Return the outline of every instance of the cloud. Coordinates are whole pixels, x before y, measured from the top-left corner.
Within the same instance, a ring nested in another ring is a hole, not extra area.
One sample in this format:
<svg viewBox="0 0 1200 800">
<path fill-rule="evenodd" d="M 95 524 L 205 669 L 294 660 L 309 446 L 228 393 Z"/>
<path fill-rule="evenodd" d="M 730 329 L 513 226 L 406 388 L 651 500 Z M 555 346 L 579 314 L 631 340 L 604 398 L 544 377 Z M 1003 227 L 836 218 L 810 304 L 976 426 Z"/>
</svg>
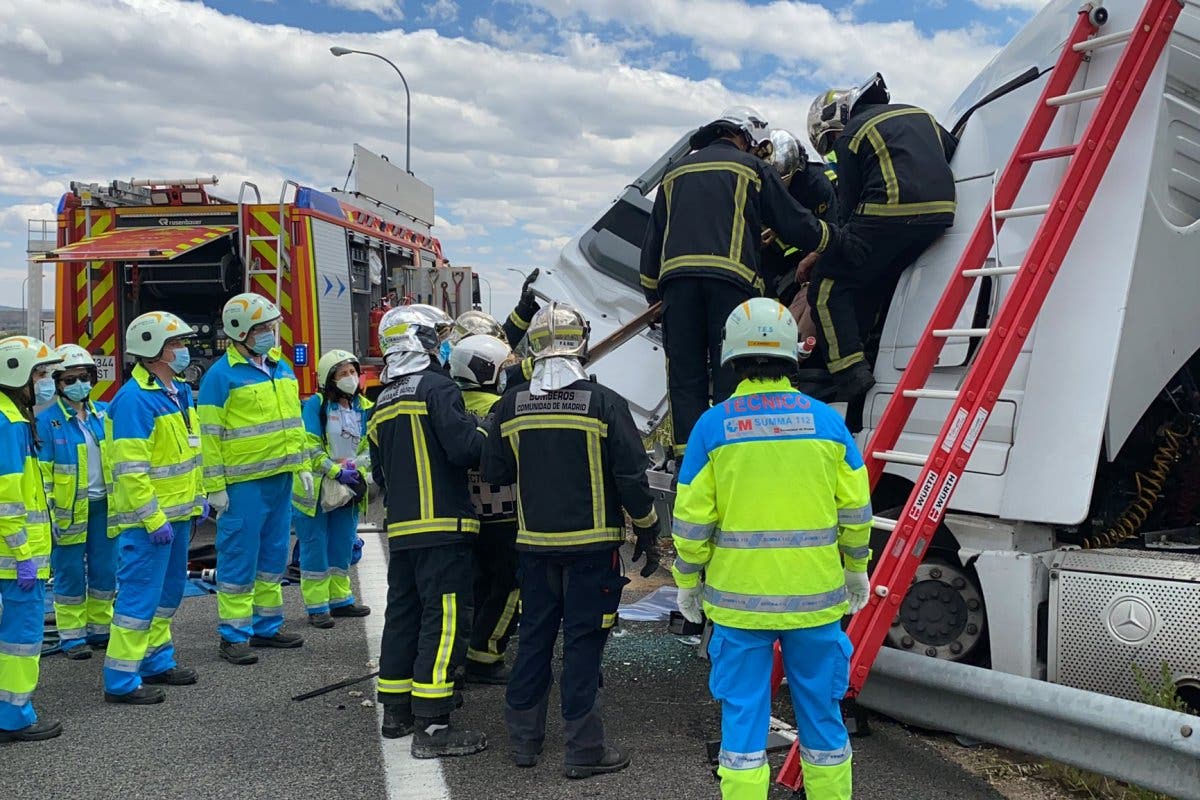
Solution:
<svg viewBox="0 0 1200 800">
<path fill-rule="evenodd" d="M 41 57 L 47 63 L 51 65 L 58 65 L 62 63 L 62 54 L 61 50 L 51 47 L 39 32 L 27 26 L 3 21 L 0 25 L 0 45 L 6 49 L 12 46 Z"/>
<path fill-rule="evenodd" d="M 425 15 L 428 20 L 437 23 L 453 22 L 458 19 L 459 7 L 453 0 L 435 0 L 435 2 L 427 4 L 425 11 Z"/>
<path fill-rule="evenodd" d="M 403 4 L 402 0 L 325 0 L 329 5 L 349 10 L 366 12 L 374 14 L 384 20 L 397 21 L 404 19 Z"/>
<path fill-rule="evenodd" d="M 1015 9 L 1033 12 L 1040 11 L 1050 0 L 971 0 L 975 5 L 987 10 L 998 10 Z"/>
</svg>

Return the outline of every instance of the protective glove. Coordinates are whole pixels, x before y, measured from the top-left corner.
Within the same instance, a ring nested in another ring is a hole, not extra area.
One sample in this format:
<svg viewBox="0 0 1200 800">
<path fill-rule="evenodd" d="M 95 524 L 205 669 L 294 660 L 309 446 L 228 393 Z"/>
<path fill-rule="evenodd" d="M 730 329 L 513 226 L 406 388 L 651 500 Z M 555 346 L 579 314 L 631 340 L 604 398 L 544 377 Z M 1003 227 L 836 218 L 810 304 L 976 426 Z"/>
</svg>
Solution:
<svg viewBox="0 0 1200 800">
<path fill-rule="evenodd" d="M 229 500 L 227 492 L 224 489 L 208 494 L 207 500 L 209 507 L 213 513 L 214 518 L 225 512 L 229 506 Z"/>
<path fill-rule="evenodd" d="M 653 524 L 647 527 L 634 526 L 636 541 L 632 560 L 635 564 L 641 557 L 645 555 L 645 562 L 640 571 L 641 577 L 648 577 L 656 571 L 660 564 L 661 554 L 658 545 L 658 537 L 661 523 L 656 520 Z"/>
<path fill-rule="evenodd" d="M 22 591 L 32 591 L 35 587 L 37 579 L 37 564 L 31 559 L 16 562 L 16 580 L 18 588 Z"/>
<path fill-rule="evenodd" d="M 211 506 L 207 498 L 202 498 L 202 513 L 198 519 L 198 520 L 202 520 L 207 519 L 212 512 Z"/>
<path fill-rule="evenodd" d="M 843 261 L 852 266 L 857 267 L 865 263 L 871 252 L 870 246 L 862 237 L 855 233 L 848 227 L 842 227 L 839 232 L 838 249 Z"/>
<path fill-rule="evenodd" d="M 866 572 L 856 572 L 845 569 L 844 574 L 849 604 L 849 614 L 853 615 L 864 608 L 868 601 L 870 593 L 870 584 Z"/>
<path fill-rule="evenodd" d="M 677 587 L 677 605 L 680 612 L 689 622 L 698 624 L 702 622 L 703 614 L 702 596 L 704 584 L 701 580 L 694 588 Z"/>
<path fill-rule="evenodd" d="M 311 471 L 306 470 L 298 473 L 298 476 L 306 496 L 309 497 L 313 496 L 314 488 L 314 478 Z"/>
<path fill-rule="evenodd" d="M 167 523 L 149 534 L 150 541 L 154 544 L 159 545 L 168 545 L 172 543 L 174 538 L 174 531 L 170 523 Z"/>
<path fill-rule="evenodd" d="M 335 478 L 338 482 L 348 487 L 353 487 L 361 482 L 361 475 L 355 467 L 347 466 L 342 469 Z"/>
<path fill-rule="evenodd" d="M 536 298 L 532 291 L 531 286 L 537 279 L 540 273 L 540 268 L 535 268 L 529 273 L 521 287 L 521 302 L 535 301 Z"/>
</svg>

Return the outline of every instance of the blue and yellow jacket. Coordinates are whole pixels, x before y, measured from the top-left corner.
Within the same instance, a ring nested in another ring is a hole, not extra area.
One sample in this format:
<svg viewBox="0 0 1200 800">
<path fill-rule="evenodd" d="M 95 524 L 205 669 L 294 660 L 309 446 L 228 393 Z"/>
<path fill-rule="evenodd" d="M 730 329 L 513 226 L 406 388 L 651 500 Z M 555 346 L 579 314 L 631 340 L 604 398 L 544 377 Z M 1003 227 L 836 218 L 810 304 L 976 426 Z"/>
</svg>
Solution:
<svg viewBox="0 0 1200 800">
<path fill-rule="evenodd" d="M 0 579 L 15 579 L 17 562 L 31 559 L 37 564 L 39 578 L 49 578 L 49 556 L 51 549 L 51 525 L 42 474 L 36 455 L 32 427 L 20 409 L 6 393 L 0 392 Z"/>
<path fill-rule="evenodd" d="M 322 423 L 322 411 L 335 405 L 327 403 L 321 394 L 315 394 L 302 403 L 302 419 L 308 448 L 305 454 L 307 467 L 314 475 L 314 491 L 312 497 L 306 496 L 297 477 L 294 481 L 293 494 L 293 506 L 307 516 L 315 516 L 323 479 L 335 479 L 342 472 L 342 466 L 332 459 Z M 371 466 L 367 433 L 369 415 L 374 403 L 358 394 L 352 401 L 352 405 L 361 415 L 361 437 L 355 458 L 355 466 L 364 477 L 371 473 Z M 367 496 L 365 492 L 360 502 L 360 511 L 365 511 Z"/>
<path fill-rule="evenodd" d="M 840 416 L 826 405 L 793 389 L 785 378 L 777 381 L 743 381 L 728 400 L 706 411 L 692 431 L 680 473 L 672 533 L 678 557 L 672 570 L 679 587 L 695 587 L 705 571 L 704 609 L 710 619 L 722 625 L 750 629 L 791 629 L 820 626 L 840 619 L 848 609 L 843 569 L 865 572 L 870 554 L 868 546 L 872 515 L 868 476 L 859 452 Z"/>
<path fill-rule="evenodd" d="M 75 412 L 61 397 L 56 402 L 43 410 L 36 418 L 39 447 L 38 456 L 55 526 L 55 544 L 72 545 L 84 542 L 87 536 L 89 515 L 89 468 L 87 443 Z M 100 447 L 104 481 L 110 495 L 113 487 L 111 463 L 105 438 L 105 424 L 109 403 L 87 401 L 88 414 L 86 424 Z"/>
</svg>

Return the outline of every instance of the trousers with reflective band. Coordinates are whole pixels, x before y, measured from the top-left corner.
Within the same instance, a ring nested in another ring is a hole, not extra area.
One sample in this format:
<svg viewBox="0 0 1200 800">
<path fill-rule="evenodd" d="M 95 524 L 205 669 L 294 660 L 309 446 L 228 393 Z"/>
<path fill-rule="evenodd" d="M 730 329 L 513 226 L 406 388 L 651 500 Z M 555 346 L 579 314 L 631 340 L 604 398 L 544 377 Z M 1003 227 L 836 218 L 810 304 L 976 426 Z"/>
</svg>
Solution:
<svg viewBox="0 0 1200 800">
<path fill-rule="evenodd" d="M 37 415 L 37 425 L 39 445 L 38 457 L 52 507 L 52 516 L 57 529 L 54 539 L 55 545 L 73 545 L 83 543 L 91 529 L 89 486 L 90 473 L 89 448 L 81 424 L 86 426 L 100 448 L 103 480 L 110 492 L 112 485 L 111 460 L 105 434 L 108 403 L 89 401 L 86 421 L 81 423 L 74 408 L 68 406 L 61 397 Z M 103 529 L 100 535 L 108 535 Z"/>
<path fill-rule="evenodd" d="M 49 578 L 49 555 L 51 548 L 51 525 L 42 472 L 36 457 L 32 429 L 20 410 L 7 394 L 0 392 L 0 579 L 15 578 L 17 561 L 33 560 L 38 569 L 38 577 Z"/>
<path fill-rule="evenodd" d="M 266 478 L 228 484 L 229 508 L 218 517 L 216 543 L 219 632 L 222 639 L 232 642 L 246 642 L 252 636 L 273 637 L 283 625 L 283 600 L 281 583 L 286 569 L 290 536 L 292 476 L 286 472 Z"/>
<path fill-rule="evenodd" d="M 743 628 L 783 630 L 818 626 L 839 620 L 847 609 L 843 570 L 866 571 L 871 520 L 869 485 L 864 463 L 841 417 L 828 406 L 792 389 L 785 378 L 778 381 L 743 381 L 729 399 L 707 411 L 694 427 L 680 472 L 672 532 L 677 555 L 673 570 L 678 586 L 694 587 L 705 572 L 704 607 L 710 619 L 719 624 Z"/>
<path fill-rule="evenodd" d="M 193 526 L 191 521 L 171 522 L 175 537 L 170 544 L 154 544 L 145 529 L 128 528 L 120 534 L 117 542 L 119 563 L 117 577 L 120 589 L 115 603 L 110 638 L 103 671 L 105 691 L 119 696 L 139 689 L 143 677 L 158 675 L 176 667 L 175 650 L 172 639 L 171 622 L 182 599 L 186 578 L 189 539 Z"/>
<path fill-rule="evenodd" d="M 89 643 L 99 643 L 108 640 L 116 586 L 117 539 L 109 538 L 107 528 L 107 500 L 99 499 L 90 502 L 86 540 L 75 544 L 56 544 L 51 553 L 51 563 L 54 575 L 54 607 L 57 627 L 62 649 L 69 650 Z"/>
<path fill-rule="evenodd" d="M 201 381 L 199 401 L 205 489 L 211 493 L 233 484 L 300 470 L 306 465 L 308 448 L 302 422 L 298 383 L 290 366 L 277 347 L 265 357 L 270 375 L 244 358 L 232 344 L 224 356 L 213 363 Z"/>
<path fill-rule="evenodd" d="M 0 578 L 0 730 L 19 730 L 35 723 L 37 719 L 31 699 L 38 682 L 40 657 L 44 632 L 44 617 L 45 582 L 39 579 L 32 590 L 24 591 L 18 587 L 15 579 Z"/>
<path fill-rule="evenodd" d="M 478 665 L 490 665 L 502 662 L 509 638 L 516 628 L 520 595 L 517 585 L 516 572 L 517 555 L 515 549 L 516 521 L 483 523 L 480 534 L 473 544 L 474 552 L 473 592 L 474 614 L 467 660 Z"/>
<path fill-rule="evenodd" d="M 111 459 L 114 488 L 109 510 L 115 523 L 110 535 L 126 529 L 155 531 L 167 523 L 189 520 L 201 513 L 203 492 L 198 442 L 199 420 L 193 407 L 191 389 L 185 382 L 173 381 L 174 398 L 161 383 L 138 364 L 111 402 L 106 422 L 106 438 Z"/>
<path fill-rule="evenodd" d="M 792 696 L 807 796 L 811 800 L 850 800 L 852 787 L 851 748 L 839 703 L 847 688 L 851 645 L 837 622 L 815 627 L 790 630 L 747 630 L 715 624 L 708 649 L 711 665 L 709 684 L 714 699 L 721 703 L 721 746 L 718 769 L 723 800 L 761 800 L 767 796 L 769 777 L 766 749 L 772 700 L 770 683 L 766 678 L 772 671 L 775 641 L 781 642 L 787 685 Z M 760 680 L 748 680 L 746 676 L 760 676 Z"/>
<path fill-rule="evenodd" d="M 330 609 L 353 604 L 355 600 L 350 583 L 349 572 L 359 516 L 358 507 L 351 505 L 328 511 L 321 509 L 311 518 L 297 510 L 293 512 L 293 522 L 299 544 L 302 594 L 308 614 L 328 613 Z"/>
</svg>

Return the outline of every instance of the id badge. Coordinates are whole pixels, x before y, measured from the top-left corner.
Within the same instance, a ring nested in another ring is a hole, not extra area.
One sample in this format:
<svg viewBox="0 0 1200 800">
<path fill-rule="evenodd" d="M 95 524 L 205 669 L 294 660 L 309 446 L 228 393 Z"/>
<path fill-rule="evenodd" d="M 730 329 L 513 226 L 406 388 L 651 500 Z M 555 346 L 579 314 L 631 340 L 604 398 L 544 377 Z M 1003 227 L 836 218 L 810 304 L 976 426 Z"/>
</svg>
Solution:
<svg viewBox="0 0 1200 800">
<path fill-rule="evenodd" d="M 188 443 L 191 448 L 195 449 L 200 447 L 200 439 L 199 435 L 193 434 L 189 434 L 188 439 Z"/>
</svg>

